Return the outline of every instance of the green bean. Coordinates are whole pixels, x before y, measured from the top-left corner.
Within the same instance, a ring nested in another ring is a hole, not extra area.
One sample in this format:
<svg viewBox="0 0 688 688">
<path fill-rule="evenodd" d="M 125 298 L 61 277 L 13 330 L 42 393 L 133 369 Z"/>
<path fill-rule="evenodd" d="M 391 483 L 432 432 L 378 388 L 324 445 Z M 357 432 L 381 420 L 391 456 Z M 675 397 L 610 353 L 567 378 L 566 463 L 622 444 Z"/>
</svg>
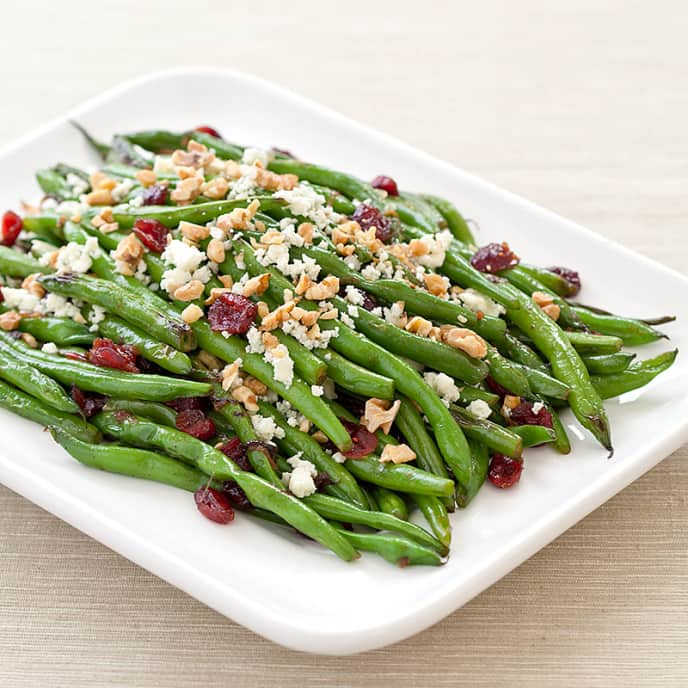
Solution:
<svg viewBox="0 0 688 688">
<path fill-rule="evenodd" d="M 67 359 L 61 356 L 31 349 L 14 340 L 5 333 L 0 332 L 0 350 L 11 357 L 32 365 L 39 370 L 65 385 L 75 385 L 84 390 L 122 398 L 155 401 L 167 401 L 182 397 L 208 395 L 211 389 L 209 384 L 151 374 L 130 373 L 96 366 L 86 362 Z"/>
<path fill-rule="evenodd" d="M 485 360 L 489 367 L 489 371 L 491 378 L 501 386 L 515 394 L 521 396 L 528 397 L 532 396 L 531 384 L 529 376 L 524 369 L 503 356 L 493 346 L 488 346 Z"/>
<path fill-rule="evenodd" d="M 258 196 L 252 199 L 244 199 L 213 201 L 183 206 L 143 206 L 136 208 L 131 208 L 127 206 L 116 206 L 113 210 L 113 218 L 124 229 L 131 228 L 138 219 L 147 218 L 157 220 L 166 226 L 172 228 L 177 227 L 182 220 L 198 224 L 203 224 L 237 208 L 244 208 L 253 200 L 258 200 L 263 210 L 280 208 L 285 204 L 281 200 L 268 196 Z"/>
<path fill-rule="evenodd" d="M 251 419 L 239 402 L 230 401 L 220 406 L 216 404 L 216 412 L 227 421 L 242 443 L 248 445 L 246 455 L 255 473 L 267 481 L 281 489 L 283 485 L 271 462 L 271 457 L 267 449 L 250 443 L 257 443 L 258 437 L 253 427 Z"/>
<path fill-rule="evenodd" d="M 408 509 L 406 503 L 399 495 L 392 491 L 382 487 L 374 487 L 373 492 L 379 508 L 380 512 L 393 516 L 404 521 L 408 520 Z"/>
<path fill-rule="evenodd" d="M 151 335 L 181 351 L 190 351 L 196 347 L 196 342 L 191 328 L 175 312 L 163 307 L 156 309 L 150 308 L 152 301 L 144 305 L 134 292 L 104 279 L 75 274 L 45 275 L 39 278 L 40 283 L 49 291 L 65 296 L 83 299 L 90 303 L 98 305 L 114 313 L 133 326 L 142 328 Z"/>
<path fill-rule="evenodd" d="M 354 306 L 348 311 L 359 331 L 371 340 L 391 352 L 412 359 L 439 371 L 472 384 L 478 383 L 486 377 L 488 370 L 485 364 L 462 351 L 440 342 L 413 334 L 395 326 L 376 316 L 361 307 Z M 331 301 L 342 312 L 347 313 L 347 303 L 338 297 Z"/>
<path fill-rule="evenodd" d="M 590 373 L 595 374 L 611 374 L 621 372 L 627 368 L 635 357 L 635 354 L 624 352 L 620 352 L 611 354 L 599 355 L 582 356 L 582 359 Z"/>
<path fill-rule="evenodd" d="M 105 163 L 121 163 L 131 165 L 142 168 L 148 168 L 152 167 L 153 159 L 153 155 L 136 146 L 122 136 L 115 135 L 112 140 L 109 150 L 105 159 Z"/>
<path fill-rule="evenodd" d="M 298 176 L 300 180 L 329 187 L 343 194 L 348 198 L 362 201 L 366 200 L 378 205 L 380 197 L 375 189 L 369 185 L 349 175 L 320 166 L 291 159 L 275 159 L 267 166 L 271 170 L 280 174 L 292 173 Z"/>
<path fill-rule="evenodd" d="M 110 150 L 110 146 L 96 140 L 82 125 L 71 119 L 69 122 L 81 134 L 92 149 L 100 156 L 102 160 L 105 160 Z"/>
<path fill-rule="evenodd" d="M 144 130 L 125 134 L 122 136 L 131 143 L 147 150 L 153 153 L 160 154 L 170 152 L 184 147 L 188 134 L 173 133 L 165 130 Z"/>
<path fill-rule="evenodd" d="M 126 411 L 137 416 L 141 416 L 158 424 L 174 428 L 176 427 L 176 411 L 172 408 L 163 404 L 153 402 L 133 400 L 117 399 L 109 398 L 105 405 L 103 411 Z"/>
<path fill-rule="evenodd" d="M 366 498 L 367 504 L 368 504 L 367 509 L 372 512 L 377 513 L 381 513 L 373 492 L 371 485 L 363 484 L 360 487 Z"/>
<path fill-rule="evenodd" d="M 395 421 L 395 425 L 404 437 L 409 447 L 414 451 L 418 465 L 424 470 L 443 478 L 447 478 L 447 472 L 441 455 L 434 440 L 428 432 L 421 416 L 413 402 L 405 397 L 401 397 L 399 409 Z M 443 499 L 444 506 L 449 510 L 454 510 L 453 496 Z"/>
<path fill-rule="evenodd" d="M 401 464 L 381 463 L 377 457 L 367 457 L 360 459 L 350 459 L 346 461 L 345 466 L 356 478 L 394 491 L 415 494 L 426 494 L 441 497 L 447 497 L 451 495 L 454 487 L 453 481 L 432 474 L 408 464 Z"/>
<path fill-rule="evenodd" d="M 600 335 L 582 332 L 565 332 L 564 334 L 570 343 L 577 352 L 592 355 L 598 355 L 615 353 L 620 350 L 623 345 L 623 340 L 616 336 Z"/>
<path fill-rule="evenodd" d="M 8 382 L 27 393 L 38 398 L 52 408 L 68 413 L 79 413 L 79 406 L 67 395 L 62 387 L 50 377 L 29 364 L 0 350 L 0 378 Z"/>
<path fill-rule="evenodd" d="M 476 387 L 465 386 L 460 389 L 460 394 L 459 403 L 462 405 L 467 405 L 476 400 L 485 401 L 490 407 L 497 407 L 500 402 L 500 396 Z"/>
<path fill-rule="evenodd" d="M 437 539 L 448 549 L 451 542 L 451 526 L 449 520 L 447 509 L 440 498 L 432 496 L 415 494 L 410 497 L 416 504 L 422 513 L 430 528 Z"/>
<path fill-rule="evenodd" d="M 37 339 L 44 342 L 52 342 L 59 346 L 69 347 L 83 345 L 90 346 L 95 337 L 84 324 L 78 323 L 70 318 L 39 315 L 26 315 L 19 321 L 18 330 L 32 335 Z M 8 310 L 0 305 L 0 313 Z"/>
<path fill-rule="evenodd" d="M 457 405 L 453 405 L 451 409 L 454 417 L 468 437 L 479 442 L 496 452 L 518 459 L 522 455 L 523 445 L 520 437 L 509 429 L 502 427 L 491 421 L 479 418 Z"/>
<path fill-rule="evenodd" d="M 16 277 L 25 277 L 37 273 L 48 273 L 52 271 L 52 268 L 43 265 L 29 255 L 5 246 L 0 246 L 0 272 L 4 275 Z"/>
<path fill-rule="evenodd" d="M 0 381 L 0 407 L 10 411 L 22 417 L 45 426 L 58 424 L 66 431 L 90 441 L 98 441 L 100 434 L 97 429 L 78 416 L 59 411 L 46 405 L 41 401 L 5 383 Z"/>
<path fill-rule="evenodd" d="M 581 307 L 573 307 L 572 309 L 583 323 L 595 331 L 605 335 L 609 335 L 621 338 L 625 346 L 637 346 L 650 343 L 667 336 L 641 321 L 614 315 L 599 314 Z"/>
<path fill-rule="evenodd" d="M 312 352 L 327 364 L 327 376 L 341 388 L 367 398 L 392 399 L 394 395 L 394 383 L 391 379 L 368 370 L 364 367 L 350 361 L 333 350 L 329 349 L 316 349 Z"/>
<path fill-rule="evenodd" d="M 329 548 L 342 558 L 350 561 L 358 555 L 325 521 L 302 502 L 254 474 L 243 471 L 221 452 L 181 431 L 151 423 L 134 416 L 121 420 L 116 413 L 99 413 L 93 420 L 109 435 L 143 446 L 160 449 L 183 461 L 199 467 L 200 471 L 174 459 L 148 451 L 100 445 L 85 445 L 100 450 L 99 454 L 115 472 L 128 472 L 129 468 L 138 469 L 137 462 L 125 459 L 128 451 L 132 457 L 141 451 L 149 461 L 143 461 L 156 469 L 154 479 L 167 483 L 168 471 L 174 476 L 183 469 L 201 482 L 195 488 L 192 480 L 178 486 L 194 491 L 208 482 L 208 477 L 232 480 L 242 488 L 253 506 L 273 512 L 298 530 Z M 118 453 L 113 459 L 107 450 Z M 83 451 L 88 459 L 89 451 Z M 98 466 L 107 470 L 111 469 L 104 466 Z"/>
<path fill-rule="evenodd" d="M 519 426 L 510 426 L 509 430 L 514 433 L 520 436 L 523 442 L 523 447 L 530 447 L 555 441 L 555 434 L 554 430 L 541 425 L 523 425 Z"/>
<path fill-rule="evenodd" d="M 275 439 L 278 445 L 285 453 L 294 454 L 302 452 L 304 458 L 314 464 L 318 471 L 328 474 L 335 483 L 324 488 L 328 493 L 362 508 L 366 508 L 366 498 L 355 479 L 343 465 L 336 462 L 309 434 L 289 425 L 281 414 L 271 405 L 264 402 L 259 402 L 260 414 L 273 418 L 276 423 L 284 432 L 284 437 Z"/>
<path fill-rule="evenodd" d="M 520 366 L 527 378 L 531 388 L 534 393 L 552 398 L 567 400 L 570 391 L 570 387 L 557 379 L 537 369 L 528 368 L 527 366 Z"/>
<path fill-rule="evenodd" d="M 275 379 L 272 366 L 261 355 L 245 353 L 245 341 L 235 336 L 225 337 L 211 330 L 207 322 L 198 321 L 191 326 L 197 338 L 199 346 L 221 359 L 231 363 L 240 357 L 242 361 L 242 368 L 247 372 L 288 401 L 326 434 L 341 451 L 347 451 L 351 446 L 351 439 L 348 433 L 321 398 L 312 395 L 310 387 L 295 377 L 289 388 Z"/>
<path fill-rule="evenodd" d="M 343 528 L 335 529 L 356 548 L 365 551 L 375 552 L 390 562 L 403 568 L 409 565 L 424 565 L 439 566 L 444 562 L 438 553 L 429 548 L 397 535 L 385 534 L 367 534 L 351 532 Z"/>
<path fill-rule="evenodd" d="M 76 198 L 73 187 L 67 183 L 65 177 L 58 172 L 55 168 L 46 168 L 37 170 L 35 176 L 39 186 L 45 194 L 60 201 Z"/>
<path fill-rule="evenodd" d="M 578 286 L 571 283 L 563 277 L 547 269 L 522 263 L 520 263 L 520 270 L 535 279 L 549 290 L 562 297 L 567 297 L 576 293 Z"/>
<path fill-rule="evenodd" d="M 134 346 L 140 356 L 177 375 L 184 375 L 191 371 L 191 362 L 188 356 L 167 344 L 165 344 L 150 336 L 143 331 L 113 315 L 106 314 L 104 318 L 97 326 L 101 335 L 117 342 L 122 342 Z"/>
<path fill-rule="evenodd" d="M 667 370 L 673 363 L 679 350 L 672 350 L 661 354 L 652 358 L 632 363 L 626 370 L 616 374 L 591 376 L 591 380 L 601 397 L 605 399 L 614 397 L 636 389 L 645 386 L 661 373 Z"/>
<path fill-rule="evenodd" d="M 456 499 L 457 503 L 460 508 L 466 508 L 478 492 L 487 478 L 489 470 L 490 455 L 486 446 L 482 443 L 470 440 L 471 453 L 473 464 L 472 480 L 470 484 L 466 486 L 462 485 L 457 485 L 456 494 Z"/>
<path fill-rule="evenodd" d="M 61 219 L 56 213 L 43 213 L 36 216 L 28 215 L 23 218 L 24 229 L 49 241 L 62 240 L 63 237 L 61 225 L 62 225 Z"/>
<path fill-rule="evenodd" d="M 559 415 L 552 405 L 545 400 L 539 399 L 544 405 L 551 415 L 552 419 L 552 429 L 554 433 L 553 447 L 561 454 L 569 454 L 571 450 L 570 442 L 564 425 Z"/>
<path fill-rule="evenodd" d="M 442 216 L 447 223 L 448 227 L 456 239 L 469 245 L 475 245 L 475 240 L 468 224 L 458 210 L 452 203 L 445 199 L 440 197 L 428 194 L 422 194 L 420 197 L 435 208 Z"/>
<path fill-rule="evenodd" d="M 243 154 L 244 148 L 228 142 L 224 140 L 203 132 L 193 131 L 189 133 L 189 138 L 205 145 L 216 153 L 217 157 L 224 159 L 241 160 Z"/>
<path fill-rule="evenodd" d="M 526 366 L 530 368 L 540 370 L 547 373 L 547 367 L 537 353 L 511 333 L 507 332 L 495 343 L 498 347 L 500 352 L 515 362 Z"/>
</svg>

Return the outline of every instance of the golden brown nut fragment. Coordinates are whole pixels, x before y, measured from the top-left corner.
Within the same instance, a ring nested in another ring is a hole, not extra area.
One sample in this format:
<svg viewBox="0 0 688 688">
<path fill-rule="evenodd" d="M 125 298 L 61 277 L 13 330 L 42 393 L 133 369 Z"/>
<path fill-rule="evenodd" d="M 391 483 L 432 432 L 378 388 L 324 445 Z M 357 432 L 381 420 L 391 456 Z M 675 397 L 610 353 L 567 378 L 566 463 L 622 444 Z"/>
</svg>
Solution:
<svg viewBox="0 0 688 688">
<path fill-rule="evenodd" d="M 225 250 L 224 243 L 221 239 L 212 238 L 208 244 L 206 251 L 209 260 L 216 263 L 222 263 L 225 259 Z"/>
<path fill-rule="evenodd" d="M 35 273 L 27 276 L 22 282 L 21 287 L 25 290 L 37 297 L 41 298 L 45 295 L 46 291 L 38 281 L 39 276 L 40 278 L 40 273 Z"/>
<path fill-rule="evenodd" d="M 485 340 L 477 334 L 469 329 L 456 327 L 452 327 L 448 329 L 441 330 L 441 337 L 444 342 L 452 347 L 463 351 L 473 358 L 480 359 L 484 358 L 487 354 L 487 344 Z"/>
<path fill-rule="evenodd" d="M 134 275 L 138 264 L 143 255 L 145 250 L 142 243 L 134 233 L 130 233 L 121 240 L 113 254 L 113 258 L 120 263 L 120 273 L 127 275 Z"/>
<path fill-rule="evenodd" d="M 145 188 L 152 186 L 156 183 L 157 179 L 157 175 L 153 170 L 147 169 L 141 169 L 136 172 L 135 177 L 138 182 Z"/>
<path fill-rule="evenodd" d="M 390 406 L 389 401 L 374 398 L 366 400 L 364 414 L 361 419 L 361 423 L 369 432 L 373 433 L 380 428 L 388 435 L 399 410 L 401 402 L 397 400 Z"/>
<path fill-rule="evenodd" d="M 183 236 L 191 242 L 197 242 L 201 241 L 209 236 L 210 230 L 207 226 L 201 225 L 186 221 L 181 221 L 179 224 L 179 228 Z"/>
<path fill-rule="evenodd" d="M 255 412 L 259 410 L 256 395 L 247 387 L 242 385 L 233 389 L 231 393 L 232 397 L 243 404 L 247 411 L 251 412 Z"/>
<path fill-rule="evenodd" d="M 190 304 L 182 311 L 181 316 L 184 321 L 189 324 L 193 323 L 199 320 L 204 314 L 202 309 L 198 305 L 194 304 Z"/>
<path fill-rule="evenodd" d="M 339 278 L 333 275 L 327 275 L 320 283 L 310 286 L 305 292 L 306 299 L 317 301 L 325 300 L 333 297 L 338 293 L 340 284 L 339 282 Z M 299 293 L 298 288 L 296 289 L 297 293 Z"/>
<path fill-rule="evenodd" d="M 222 390 L 229 391 L 238 378 L 240 369 L 240 365 L 239 361 L 234 361 L 234 362 L 225 366 L 220 373 L 221 379 Z"/>
<path fill-rule="evenodd" d="M 416 459 L 416 454 L 408 445 L 404 444 L 395 445 L 389 444 L 384 447 L 379 459 L 380 463 L 391 462 L 395 464 L 399 464 L 409 462 Z"/>
<path fill-rule="evenodd" d="M 270 273 L 264 273 L 248 280 L 244 286 L 242 291 L 242 295 L 247 298 L 254 295 L 261 295 L 267 290 L 270 280 Z"/>
<path fill-rule="evenodd" d="M 202 185 L 204 181 L 202 176 L 191 176 L 181 180 L 170 194 L 171 201 L 181 205 L 190 203 L 200 195 Z"/>
<path fill-rule="evenodd" d="M 15 311 L 11 310 L 0 314 L 0 328 L 5 331 L 12 331 L 17 329 L 21 320 L 21 316 Z"/>
<path fill-rule="evenodd" d="M 199 298 L 203 294 L 204 286 L 200 280 L 191 280 L 191 281 L 177 288 L 174 293 L 174 299 L 181 301 L 192 301 Z"/>
</svg>

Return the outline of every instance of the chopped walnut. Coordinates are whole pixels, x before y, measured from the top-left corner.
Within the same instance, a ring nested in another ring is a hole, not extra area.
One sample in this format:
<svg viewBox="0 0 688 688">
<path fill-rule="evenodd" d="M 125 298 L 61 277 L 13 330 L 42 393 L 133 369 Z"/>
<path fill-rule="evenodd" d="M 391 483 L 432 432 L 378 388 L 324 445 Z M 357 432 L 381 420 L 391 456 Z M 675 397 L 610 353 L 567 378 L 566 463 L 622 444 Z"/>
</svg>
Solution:
<svg viewBox="0 0 688 688">
<path fill-rule="evenodd" d="M 235 399 L 243 404 L 247 411 L 252 412 L 257 412 L 259 409 L 256 396 L 249 388 L 243 385 L 240 385 L 232 390 L 231 395 Z"/>
<path fill-rule="evenodd" d="M 141 169 L 136 172 L 135 177 L 138 182 L 145 188 L 152 186 L 156 183 L 157 179 L 156 173 L 151 170 L 147 169 Z"/>
<path fill-rule="evenodd" d="M 225 288 L 230 288 L 233 286 L 233 278 L 229 275 L 218 275 L 218 278 Z"/>
<path fill-rule="evenodd" d="M 134 233 L 130 233 L 121 240 L 113 254 L 113 258 L 122 264 L 122 274 L 131 275 L 135 274 L 136 268 L 145 251 L 144 246 Z"/>
<path fill-rule="evenodd" d="M 268 304 L 263 301 L 259 301 L 257 304 L 258 311 L 258 315 L 261 319 L 265 317 L 269 314 L 270 310 Z"/>
<path fill-rule="evenodd" d="M 177 184 L 176 188 L 171 191 L 170 197 L 173 202 L 180 204 L 189 204 L 200 195 L 201 187 L 204 181 L 202 176 L 193 176 L 182 180 Z"/>
<path fill-rule="evenodd" d="M 100 188 L 86 194 L 86 203 L 91 206 L 108 205 L 112 205 L 113 199 L 110 189 Z"/>
<path fill-rule="evenodd" d="M 224 288 L 226 287 L 220 288 L 215 287 L 210 289 L 210 294 L 204 301 L 205 305 L 210 305 L 214 303 L 221 294 L 231 292 L 231 288 Z"/>
<path fill-rule="evenodd" d="M 39 276 L 40 278 L 40 273 L 35 273 L 26 277 L 22 282 L 21 287 L 25 290 L 39 298 L 41 298 L 45 295 L 46 291 L 38 281 Z"/>
<path fill-rule="evenodd" d="M 92 218 L 91 223 L 95 228 L 99 229 L 100 233 L 106 234 L 119 230 L 119 224 L 114 219 L 112 209 L 110 206 L 105 206 L 100 212 L 100 213 Z"/>
<path fill-rule="evenodd" d="M 295 306 L 295 302 L 291 301 L 280 306 L 263 318 L 260 326 L 261 330 L 273 330 L 279 327 L 284 322 L 290 318 L 290 314 Z"/>
<path fill-rule="evenodd" d="M 201 191 L 204 196 L 213 200 L 220 200 L 225 198 L 229 189 L 229 185 L 227 181 L 224 177 L 218 176 L 205 183 L 201 187 Z"/>
<path fill-rule="evenodd" d="M 279 345 L 279 341 L 274 335 L 269 332 L 264 332 L 262 335 L 262 343 L 266 350 L 270 350 L 275 348 Z"/>
<path fill-rule="evenodd" d="M 310 436 L 314 439 L 320 444 L 326 444 L 330 441 L 326 434 L 320 430 L 317 430 Z"/>
<path fill-rule="evenodd" d="M 391 444 L 386 444 L 379 458 L 380 463 L 391 462 L 395 464 L 407 463 L 416 459 L 416 454 L 408 445 L 404 444 L 395 445 Z"/>
<path fill-rule="evenodd" d="M 198 305 L 194 304 L 190 304 L 182 311 L 181 316 L 184 321 L 189 324 L 193 323 L 199 320 L 204 314 L 202 309 Z"/>
<path fill-rule="evenodd" d="M 242 291 L 242 295 L 246 297 L 263 294 L 268 288 L 270 280 L 270 273 L 265 273 L 252 278 L 247 281 Z"/>
<path fill-rule="evenodd" d="M 549 304 L 542 307 L 542 311 L 552 319 L 552 320 L 557 321 L 560 315 L 560 306 L 556 304 Z"/>
<path fill-rule="evenodd" d="M 334 308 L 331 308 L 328 310 L 320 313 L 319 320 L 329 320 L 336 319 L 339 315 L 338 309 Z"/>
<path fill-rule="evenodd" d="M 228 392 L 239 378 L 240 365 L 239 361 L 234 361 L 234 362 L 225 366 L 220 373 L 222 389 Z"/>
<path fill-rule="evenodd" d="M 30 333 L 24 332 L 21 336 L 22 341 L 29 347 L 34 349 L 38 347 L 38 342 L 34 336 Z"/>
<path fill-rule="evenodd" d="M 115 188 L 118 182 L 114 179 L 109 177 L 108 175 L 101 171 L 96 171 L 90 175 L 89 179 L 92 190 L 98 190 L 102 189 L 111 190 Z"/>
<path fill-rule="evenodd" d="M 244 382 L 245 387 L 246 386 L 258 396 L 261 396 L 266 394 L 269 388 L 262 382 L 251 376 L 247 376 Z"/>
<path fill-rule="evenodd" d="M 426 273 L 423 277 L 426 289 L 432 294 L 436 296 L 443 297 L 447 295 L 448 286 L 447 281 L 443 276 L 432 273 Z"/>
<path fill-rule="evenodd" d="M 200 349 L 196 357 L 197 361 L 201 363 L 206 369 L 211 370 L 217 371 L 221 369 L 224 363 L 218 358 L 204 349 Z"/>
<path fill-rule="evenodd" d="M 369 432 L 374 433 L 377 429 L 382 428 L 383 432 L 388 434 L 399 410 L 401 402 L 397 400 L 390 406 L 389 401 L 373 398 L 367 400 L 363 417 L 361 419 L 361 423 Z"/>
<path fill-rule="evenodd" d="M 215 154 L 204 145 L 190 139 L 187 146 L 188 150 L 175 150 L 172 155 L 172 163 L 176 166 L 189 166 L 197 169 L 205 167 L 215 160 Z"/>
<path fill-rule="evenodd" d="M 302 295 L 314 284 L 310 277 L 304 273 L 302 273 L 295 287 L 295 293 L 298 295 Z"/>
<path fill-rule="evenodd" d="M 549 294 L 539 291 L 535 291 L 532 295 L 532 299 L 542 310 L 545 314 L 549 316 L 552 320 L 557 321 L 560 315 L 560 307 L 554 303 L 553 297 Z"/>
<path fill-rule="evenodd" d="M 200 225 L 186 221 L 181 221 L 179 224 L 179 228 L 183 236 L 191 242 L 198 242 L 208 237 L 210 233 L 208 226 Z"/>
<path fill-rule="evenodd" d="M 333 275 L 327 275 L 320 283 L 310 286 L 305 293 L 305 298 L 311 300 L 319 301 L 328 299 L 333 297 L 338 293 L 340 284 L 337 277 Z"/>
<path fill-rule="evenodd" d="M 433 328 L 433 326 L 431 322 L 419 316 L 413 316 L 407 323 L 404 329 L 410 332 L 418 335 L 422 337 L 427 337 Z"/>
<path fill-rule="evenodd" d="M 487 344 L 484 339 L 474 332 L 466 328 L 452 327 L 450 328 L 441 330 L 441 337 L 444 342 L 453 348 L 459 349 L 465 352 L 470 356 L 474 358 L 481 359 L 487 355 Z"/>
<path fill-rule="evenodd" d="M 184 285 L 177 288 L 174 293 L 174 299 L 181 301 L 192 301 L 199 298 L 203 294 L 204 286 L 200 280 L 192 280 Z"/>
<path fill-rule="evenodd" d="M 206 251 L 209 260 L 216 263 L 222 263 L 225 258 L 225 250 L 224 243 L 221 239 L 212 238 L 208 244 Z"/>
<path fill-rule="evenodd" d="M 426 255 L 429 251 L 427 244 L 421 240 L 417 239 L 413 239 L 408 243 L 408 248 L 410 255 L 417 258 Z"/>
<path fill-rule="evenodd" d="M 17 329 L 22 318 L 16 311 L 11 310 L 0 314 L 0 328 L 5 331 L 12 331 Z"/>
<path fill-rule="evenodd" d="M 244 230 L 249 228 L 249 224 L 257 213 L 261 203 L 255 198 L 246 208 L 235 208 L 229 213 L 219 216 L 216 221 L 217 227 L 226 232 L 233 230 Z"/>
<path fill-rule="evenodd" d="M 314 225 L 309 222 L 305 222 L 298 225 L 297 231 L 298 235 L 303 239 L 305 244 L 307 245 L 311 244 L 313 240 L 314 230 Z"/>
<path fill-rule="evenodd" d="M 293 174 L 277 174 L 261 167 L 257 166 L 255 180 L 257 186 L 271 191 L 286 190 L 293 190 L 298 183 L 298 177 Z"/>
</svg>

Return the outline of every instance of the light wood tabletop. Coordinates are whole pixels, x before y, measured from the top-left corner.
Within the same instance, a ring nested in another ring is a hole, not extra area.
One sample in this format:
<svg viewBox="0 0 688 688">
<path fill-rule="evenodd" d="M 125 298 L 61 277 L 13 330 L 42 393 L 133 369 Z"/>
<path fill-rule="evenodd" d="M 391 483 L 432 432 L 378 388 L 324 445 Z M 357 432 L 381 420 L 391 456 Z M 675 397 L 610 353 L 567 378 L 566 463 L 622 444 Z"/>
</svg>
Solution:
<svg viewBox="0 0 688 688">
<path fill-rule="evenodd" d="M 684 273 L 688 259 L 688 11 L 684 2 L 605 0 L 455 3 L 363 2 L 330 3 L 293 2 L 52 2 L 29 0 L 1 5 L 0 146 L 111 85 L 144 72 L 178 64 L 211 64 L 241 69 L 266 77 L 531 199 Z M 687 686 L 688 675 L 688 447 L 684 447 L 498 583 L 428 631 L 392 647 L 349 658 L 316 657 L 284 650 L 236 625 L 6 489 L 0 486 L 0 686 L 180 686 L 185 685 L 282 686 Z"/>
</svg>

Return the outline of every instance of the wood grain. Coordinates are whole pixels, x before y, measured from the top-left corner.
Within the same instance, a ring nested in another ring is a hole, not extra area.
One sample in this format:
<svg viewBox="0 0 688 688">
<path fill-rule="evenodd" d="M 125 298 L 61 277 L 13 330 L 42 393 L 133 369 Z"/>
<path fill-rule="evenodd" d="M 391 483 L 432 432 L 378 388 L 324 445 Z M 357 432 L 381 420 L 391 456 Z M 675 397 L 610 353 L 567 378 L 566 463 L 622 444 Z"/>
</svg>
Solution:
<svg viewBox="0 0 688 688">
<path fill-rule="evenodd" d="M 688 88 L 688 11 L 682 2 L 581 1 L 569 4 L 539 1 L 462 3 L 350 2 L 338 5 L 306 2 L 197 2 L 191 22 L 188 3 L 148 2 L 55 3 L 31 1 L 1 5 L 0 61 L 11 68 L 0 71 L 0 145 L 102 89 L 144 71 L 181 63 L 207 63 L 243 69 L 270 78 L 528 197 L 683 272 L 688 256 L 685 227 L 688 216 Z M 430 630 L 395 646 L 352 658 L 313 657 L 281 649 L 234 624 L 5 489 L 0 487 L 0 684 L 4 686 L 177 686 L 210 681 L 236 686 L 421 686 L 688 686 L 688 450 L 686 446 L 486 592 Z"/>
</svg>

